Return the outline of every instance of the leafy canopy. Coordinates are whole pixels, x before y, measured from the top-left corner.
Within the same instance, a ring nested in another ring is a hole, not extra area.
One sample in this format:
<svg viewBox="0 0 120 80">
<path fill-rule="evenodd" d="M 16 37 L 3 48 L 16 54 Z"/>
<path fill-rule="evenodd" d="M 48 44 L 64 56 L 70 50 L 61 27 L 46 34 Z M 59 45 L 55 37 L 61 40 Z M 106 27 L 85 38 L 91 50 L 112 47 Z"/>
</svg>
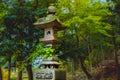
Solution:
<svg viewBox="0 0 120 80">
<path fill-rule="evenodd" d="M 111 28 L 109 24 L 104 21 L 104 17 L 109 16 L 107 15 L 111 15 L 111 12 L 109 10 L 105 9 L 109 6 L 108 3 L 104 3 L 98 0 L 99 1 L 87 0 L 64 0 L 66 1 L 59 0 L 58 3 L 58 8 L 59 8 L 56 15 L 58 16 L 61 21 L 62 19 L 63 24 L 69 28 L 73 29 L 71 30 L 75 29 L 76 33 L 79 35 L 84 34 L 86 36 L 91 35 L 96 33 L 100 33 L 105 35 L 110 36 L 107 32 L 107 30 L 110 30 Z"/>
</svg>

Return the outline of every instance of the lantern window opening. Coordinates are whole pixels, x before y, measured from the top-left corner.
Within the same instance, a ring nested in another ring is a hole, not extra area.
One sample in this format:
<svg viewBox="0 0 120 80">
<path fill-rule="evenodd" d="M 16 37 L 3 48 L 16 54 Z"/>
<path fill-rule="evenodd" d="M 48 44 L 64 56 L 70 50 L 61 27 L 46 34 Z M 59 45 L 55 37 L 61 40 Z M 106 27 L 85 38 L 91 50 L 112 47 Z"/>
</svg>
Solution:
<svg viewBox="0 0 120 80">
<path fill-rule="evenodd" d="M 47 31 L 47 35 L 50 35 L 52 33 L 49 31 Z"/>
</svg>

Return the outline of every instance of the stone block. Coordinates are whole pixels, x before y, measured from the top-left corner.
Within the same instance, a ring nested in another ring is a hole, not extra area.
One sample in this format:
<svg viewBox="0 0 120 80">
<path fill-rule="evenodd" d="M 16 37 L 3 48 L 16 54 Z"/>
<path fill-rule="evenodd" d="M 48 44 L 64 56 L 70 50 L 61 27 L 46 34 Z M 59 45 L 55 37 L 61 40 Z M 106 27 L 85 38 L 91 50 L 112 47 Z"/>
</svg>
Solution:
<svg viewBox="0 0 120 80">
<path fill-rule="evenodd" d="M 66 80 L 66 71 L 65 70 L 57 69 L 53 69 L 45 68 L 47 69 L 34 70 L 34 80 Z"/>
</svg>

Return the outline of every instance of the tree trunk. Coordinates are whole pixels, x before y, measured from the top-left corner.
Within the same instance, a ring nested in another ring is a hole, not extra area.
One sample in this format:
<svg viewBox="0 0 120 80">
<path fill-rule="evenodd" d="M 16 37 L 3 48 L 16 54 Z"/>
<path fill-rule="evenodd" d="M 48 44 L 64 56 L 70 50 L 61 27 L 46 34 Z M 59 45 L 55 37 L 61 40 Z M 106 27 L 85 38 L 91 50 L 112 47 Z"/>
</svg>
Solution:
<svg viewBox="0 0 120 80">
<path fill-rule="evenodd" d="M 88 77 L 88 79 L 92 79 L 93 78 L 92 75 L 87 71 L 87 68 L 84 66 L 84 62 L 82 56 L 79 56 L 80 60 L 81 67 L 83 71 L 86 75 Z M 76 48 L 79 48 L 79 37 L 76 32 Z M 76 31 L 77 32 L 77 30 Z M 89 51 L 91 51 L 89 50 Z M 85 38 L 84 39 L 85 39 Z M 89 48 L 90 49 L 90 48 Z"/>
<path fill-rule="evenodd" d="M 35 7 L 34 7 L 36 10 L 39 4 L 38 0 L 35 0 Z"/>
<path fill-rule="evenodd" d="M 2 0 L 0 0 L 0 3 L 2 3 Z"/>
<path fill-rule="evenodd" d="M 8 80 L 10 80 L 11 74 L 11 56 L 10 59 L 8 61 Z"/>
<path fill-rule="evenodd" d="M 33 76 L 32 69 L 32 65 L 27 65 L 26 68 L 28 75 L 28 80 L 33 80 Z"/>
<path fill-rule="evenodd" d="M 74 68 L 76 71 L 79 65 L 79 61 L 78 54 L 75 55 L 74 64 Z M 76 29 L 76 45 L 77 51 L 79 47 L 79 44 L 80 40 L 79 42 L 79 37 L 77 33 L 78 31 Z"/>
<path fill-rule="evenodd" d="M 117 80 L 120 80 L 120 72 L 118 59 L 117 52 L 117 45 L 115 39 L 115 35 L 113 38 L 114 50 L 114 55 L 116 66 L 116 68 Z"/>
<path fill-rule="evenodd" d="M 80 59 L 81 67 L 83 71 L 86 75 L 88 78 L 88 79 L 92 79 L 93 77 L 92 76 L 87 70 L 83 63 L 84 63 L 82 57 L 80 55 Z"/>
<path fill-rule="evenodd" d="M 118 49 L 118 46 L 116 42 L 116 36 L 117 38 L 116 33 L 118 34 L 116 30 L 115 31 L 114 27 L 112 32 L 111 32 L 113 37 L 112 41 L 113 39 L 114 51 L 114 56 L 116 67 L 116 74 L 117 80 L 120 80 L 120 71 L 119 66 L 120 68 L 119 64 L 117 52 L 118 51 L 117 47 Z M 111 7 L 107 8 L 114 13 L 118 13 L 120 12 L 116 12 L 118 10 L 119 11 L 119 7 L 118 3 L 117 6 L 116 4 L 114 10 L 115 12 L 113 12 L 112 8 Z M 109 18 L 109 22 L 111 25 L 119 25 L 115 23 L 113 18 L 115 17 L 111 16 Z M 111 2 L 111 0 L 107 0 L 107 2 Z M 112 1 L 115 2 L 114 0 Z M 118 8 L 117 9 L 117 7 L 118 7 Z M 118 27 L 119 27 L 120 26 L 118 26 Z"/>
<path fill-rule="evenodd" d="M 3 80 L 2 69 L 0 67 L 0 80 Z"/>
<path fill-rule="evenodd" d="M 73 58 L 74 62 L 73 60 L 74 66 L 74 71 L 76 71 L 80 66 L 79 62 L 80 64 L 79 59 L 79 58 L 77 54 L 76 53 L 74 60 Z"/>
<path fill-rule="evenodd" d="M 20 6 L 23 6 L 24 0 L 18 0 Z"/>
<path fill-rule="evenodd" d="M 90 68 L 90 72 L 92 69 L 92 60 L 90 56 L 90 54 L 92 51 L 91 43 L 89 38 L 88 37 L 86 42 L 87 44 L 87 50 L 89 57 Z"/>
<path fill-rule="evenodd" d="M 22 80 L 22 70 L 20 69 L 18 69 L 18 80 Z"/>
</svg>

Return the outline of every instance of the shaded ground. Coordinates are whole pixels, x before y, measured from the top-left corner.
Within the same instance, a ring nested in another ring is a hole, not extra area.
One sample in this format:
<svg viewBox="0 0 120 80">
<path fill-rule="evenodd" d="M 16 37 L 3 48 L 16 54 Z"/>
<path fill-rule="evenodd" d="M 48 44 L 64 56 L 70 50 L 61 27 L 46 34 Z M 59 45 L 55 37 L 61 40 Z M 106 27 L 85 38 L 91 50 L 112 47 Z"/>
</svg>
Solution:
<svg viewBox="0 0 120 80">
<path fill-rule="evenodd" d="M 116 77 L 116 65 L 114 61 L 115 60 L 106 60 L 102 62 L 98 68 L 94 68 L 91 72 L 91 73 L 94 77 L 94 80 L 117 80 Z M 87 80 L 87 78 L 85 74 L 83 74 L 85 73 L 81 71 L 83 70 L 78 70 L 72 73 L 68 73 L 67 76 L 67 80 Z"/>
<path fill-rule="evenodd" d="M 97 79 L 95 80 L 99 80 L 105 78 L 109 78 L 109 80 L 118 80 L 116 79 L 117 77 L 117 73 L 116 75 L 117 72 L 115 60 L 106 60 L 100 64 L 100 69 L 101 69 L 99 73 L 97 74 L 95 78 Z M 119 70 L 120 68 L 120 63 L 119 65 Z"/>
</svg>

